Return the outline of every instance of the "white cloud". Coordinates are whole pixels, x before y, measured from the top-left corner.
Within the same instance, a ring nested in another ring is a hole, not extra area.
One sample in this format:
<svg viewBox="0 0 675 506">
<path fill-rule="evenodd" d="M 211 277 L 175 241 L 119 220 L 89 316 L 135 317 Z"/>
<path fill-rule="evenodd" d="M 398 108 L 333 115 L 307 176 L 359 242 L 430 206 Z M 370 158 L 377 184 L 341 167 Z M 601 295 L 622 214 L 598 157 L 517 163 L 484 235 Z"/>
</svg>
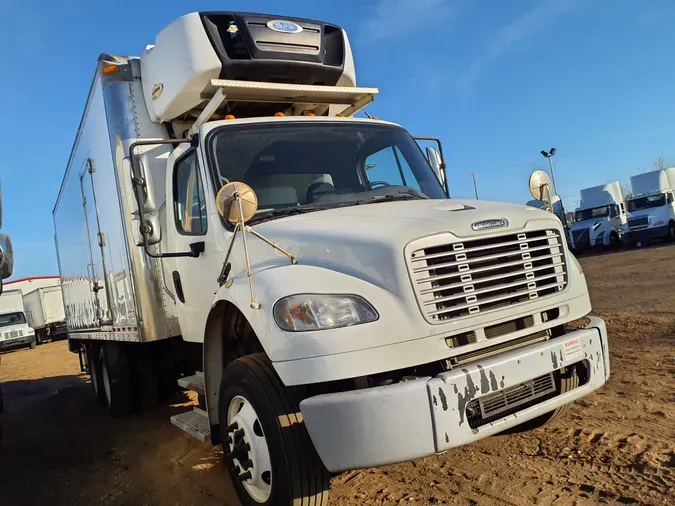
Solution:
<svg viewBox="0 0 675 506">
<path fill-rule="evenodd" d="M 457 84 L 463 88 L 467 88 L 479 78 L 486 65 L 510 50 L 519 42 L 534 35 L 538 32 L 545 30 L 557 17 L 570 11 L 576 6 L 577 0 L 543 0 L 540 4 L 516 19 L 500 28 L 488 46 L 486 51 L 472 62 L 468 69 L 457 78 Z"/>
<path fill-rule="evenodd" d="M 450 23 L 454 17 L 454 9 L 452 4 L 457 3 L 449 0 L 378 0 L 373 16 L 364 21 L 361 28 L 361 35 L 376 39 L 385 39 L 417 33 L 414 29 L 424 28 L 426 30 Z"/>
</svg>

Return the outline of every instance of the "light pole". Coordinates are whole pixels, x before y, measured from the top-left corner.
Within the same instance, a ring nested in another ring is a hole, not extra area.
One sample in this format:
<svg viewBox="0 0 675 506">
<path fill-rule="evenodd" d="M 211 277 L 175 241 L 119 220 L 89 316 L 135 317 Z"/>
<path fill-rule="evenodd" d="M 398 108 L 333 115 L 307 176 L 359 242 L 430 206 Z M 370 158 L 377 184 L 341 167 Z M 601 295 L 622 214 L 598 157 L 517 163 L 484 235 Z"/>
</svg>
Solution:
<svg viewBox="0 0 675 506">
<path fill-rule="evenodd" d="M 470 174 L 473 179 L 473 183 L 474 187 L 475 195 L 476 200 L 480 199 L 479 198 L 477 187 L 476 177 L 479 174 L 472 172 Z"/>
<path fill-rule="evenodd" d="M 551 158 L 556 154 L 557 150 L 556 148 L 551 148 L 548 152 L 544 150 L 541 151 L 542 156 L 544 156 L 548 161 L 551 174 L 554 195 L 558 195 L 560 207 L 560 212 L 562 213 L 561 220 L 565 231 L 567 234 L 568 230 L 565 209 L 562 200 L 558 194 L 557 189 L 554 170 Z M 553 209 L 553 202 L 551 202 L 551 205 Z"/>
<path fill-rule="evenodd" d="M 558 195 L 556 184 L 555 176 L 551 158 L 554 156 L 557 150 L 556 148 L 550 148 L 552 149 L 548 152 L 542 149 L 541 153 L 548 161 L 550 169 L 552 179 L 554 195 Z"/>
</svg>

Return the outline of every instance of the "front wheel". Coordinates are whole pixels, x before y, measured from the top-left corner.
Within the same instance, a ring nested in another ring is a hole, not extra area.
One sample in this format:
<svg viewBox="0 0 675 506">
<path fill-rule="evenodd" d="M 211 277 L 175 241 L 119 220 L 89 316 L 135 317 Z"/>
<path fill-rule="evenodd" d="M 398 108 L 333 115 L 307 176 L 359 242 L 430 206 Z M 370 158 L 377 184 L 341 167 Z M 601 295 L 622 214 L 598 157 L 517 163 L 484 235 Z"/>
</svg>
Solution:
<svg viewBox="0 0 675 506">
<path fill-rule="evenodd" d="M 225 462 L 240 500 L 244 506 L 271 505 L 325 506 L 328 502 L 329 474 L 318 457 L 299 413 L 299 397 L 297 388 L 284 386 L 276 374 L 268 358 L 262 353 L 236 359 L 226 367 L 222 379 L 220 392 L 219 415 Z"/>
<path fill-rule="evenodd" d="M 670 222 L 668 226 L 668 240 L 672 242 L 675 241 L 675 224 L 674 222 Z"/>
</svg>

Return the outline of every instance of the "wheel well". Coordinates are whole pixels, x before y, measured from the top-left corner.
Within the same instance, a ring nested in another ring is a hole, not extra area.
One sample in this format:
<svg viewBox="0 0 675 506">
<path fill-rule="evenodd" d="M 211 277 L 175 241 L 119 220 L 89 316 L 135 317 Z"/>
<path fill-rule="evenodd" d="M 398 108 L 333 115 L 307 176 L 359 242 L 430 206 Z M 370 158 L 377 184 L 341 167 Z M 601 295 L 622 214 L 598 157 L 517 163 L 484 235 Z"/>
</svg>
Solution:
<svg viewBox="0 0 675 506">
<path fill-rule="evenodd" d="M 245 316 L 235 305 L 227 301 L 219 301 L 211 310 L 207 320 L 204 339 L 203 361 L 205 384 L 206 403 L 211 427 L 211 438 L 213 444 L 219 444 L 218 413 L 218 407 L 221 379 L 223 371 L 228 364 L 240 357 L 264 351 L 259 340 Z"/>
</svg>

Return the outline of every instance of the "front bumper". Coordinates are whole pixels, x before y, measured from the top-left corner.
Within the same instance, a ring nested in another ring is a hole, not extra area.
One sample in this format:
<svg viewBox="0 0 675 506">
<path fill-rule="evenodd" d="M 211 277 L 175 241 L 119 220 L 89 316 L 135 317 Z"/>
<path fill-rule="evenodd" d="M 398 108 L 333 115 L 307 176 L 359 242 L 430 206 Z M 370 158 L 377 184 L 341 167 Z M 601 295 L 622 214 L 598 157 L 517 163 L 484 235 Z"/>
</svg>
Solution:
<svg viewBox="0 0 675 506">
<path fill-rule="evenodd" d="M 300 402 L 301 412 L 312 441 L 326 468 L 332 472 L 391 464 L 420 458 L 473 442 L 508 429 L 585 396 L 605 383 L 610 373 L 606 328 L 602 320 L 591 317 L 591 323 L 585 328 L 542 343 L 492 357 L 481 362 L 445 372 L 433 378 L 428 377 L 386 386 L 311 397 Z M 576 388 L 472 429 L 467 418 L 467 406 L 472 400 L 504 391 L 581 361 L 585 362 L 588 375 L 587 382 Z"/>
<path fill-rule="evenodd" d="M 633 244 L 640 242 L 644 243 L 656 239 L 662 239 L 667 237 L 669 233 L 668 225 L 643 229 L 637 230 L 630 230 L 625 233 L 625 238 L 628 243 Z"/>
<path fill-rule="evenodd" d="M 2 350 L 30 345 L 35 341 L 35 334 L 27 336 L 0 341 L 0 350 Z"/>
</svg>

